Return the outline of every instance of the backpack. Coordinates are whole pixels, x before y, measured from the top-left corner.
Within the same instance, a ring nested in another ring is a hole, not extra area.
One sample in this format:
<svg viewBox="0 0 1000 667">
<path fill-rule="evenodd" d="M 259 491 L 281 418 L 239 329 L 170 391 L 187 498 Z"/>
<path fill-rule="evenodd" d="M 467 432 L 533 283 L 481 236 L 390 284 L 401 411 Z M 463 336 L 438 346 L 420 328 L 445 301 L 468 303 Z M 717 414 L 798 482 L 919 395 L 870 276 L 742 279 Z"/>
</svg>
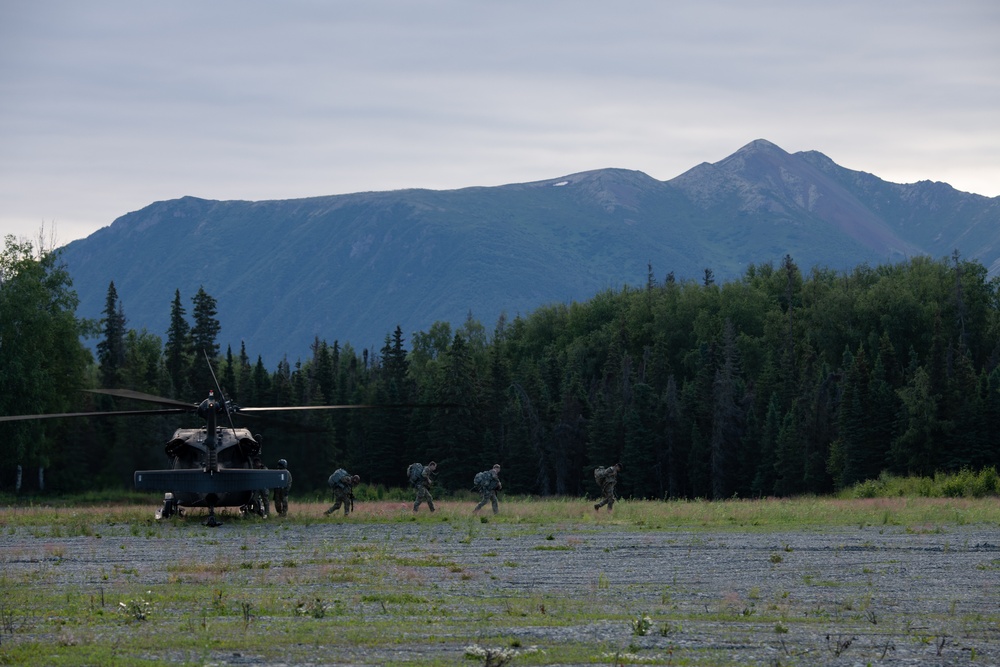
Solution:
<svg viewBox="0 0 1000 667">
<path fill-rule="evenodd" d="M 347 471 L 341 468 L 336 470 L 328 479 L 328 483 L 330 487 L 339 487 L 343 486 L 342 481 L 349 475 Z"/>
<path fill-rule="evenodd" d="M 489 488 L 490 483 L 492 476 L 492 471 L 483 471 L 476 474 L 474 478 L 474 489 L 485 489 Z"/>
<path fill-rule="evenodd" d="M 599 485 L 603 486 L 604 483 L 608 476 L 609 469 L 604 467 L 597 467 L 594 471 L 595 480 Z"/>
<path fill-rule="evenodd" d="M 412 486 L 417 486 L 422 483 L 424 467 L 421 463 L 412 463 L 407 469 L 407 476 Z"/>
</svg>

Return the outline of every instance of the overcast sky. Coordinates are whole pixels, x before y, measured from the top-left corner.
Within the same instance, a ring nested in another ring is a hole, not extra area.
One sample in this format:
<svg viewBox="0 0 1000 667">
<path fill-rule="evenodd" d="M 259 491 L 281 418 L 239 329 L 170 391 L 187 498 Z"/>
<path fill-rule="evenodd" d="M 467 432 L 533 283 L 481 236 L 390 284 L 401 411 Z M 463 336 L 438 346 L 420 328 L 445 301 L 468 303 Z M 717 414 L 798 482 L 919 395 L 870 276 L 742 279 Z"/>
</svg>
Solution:
<svg viewBox="0 0 1000 667">
<path fill-rule="evenodd" d="M 895 182 L 944 181 L 966 192 L 1000 196 L 1000 2 L 992 0 L 807 1 L 525 0 L 214 1 L 143 2 L 0 0 L 0 233 L 35 239 L 42 224 L 64 245 L 155 201 L 190 195 L 212 199 L 277 199 L 416 187 L 438 189 L 535 181 L 603 167 L 633 168 L 665 181 L 702 162 L 716 162 L 759 137 L 790 151 L 819 150 L 839 164 Z"/>
</svg>

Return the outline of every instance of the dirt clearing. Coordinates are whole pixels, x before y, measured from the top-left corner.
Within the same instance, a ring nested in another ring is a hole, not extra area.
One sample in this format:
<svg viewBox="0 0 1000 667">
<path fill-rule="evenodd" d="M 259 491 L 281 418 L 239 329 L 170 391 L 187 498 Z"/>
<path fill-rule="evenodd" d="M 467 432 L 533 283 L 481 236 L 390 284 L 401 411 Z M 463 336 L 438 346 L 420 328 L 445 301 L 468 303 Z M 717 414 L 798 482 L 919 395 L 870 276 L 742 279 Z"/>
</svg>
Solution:
<svg viewBox="0 0 1000 667">
<path fill-rule="evenodd" d="M 0 663 L 70 664 L 143 660 L 155 664 L 275 665 L 298 664 L 640 664 L 825 665 L 1000 664 L 1000 547 L 993 527 L 958 526 L 917 529 L 900 526 L 818 527 L 792 532 L 652 530 L 595 521 L 523 524 L 442 512 L 375 523 L 352 519 L 229 521 L 211 530 L 191 518 L 162 524 L 124 525 L 90 524 L 74 533 L 40 527 L 5 528 L 0 539 Z"/>
</svg>

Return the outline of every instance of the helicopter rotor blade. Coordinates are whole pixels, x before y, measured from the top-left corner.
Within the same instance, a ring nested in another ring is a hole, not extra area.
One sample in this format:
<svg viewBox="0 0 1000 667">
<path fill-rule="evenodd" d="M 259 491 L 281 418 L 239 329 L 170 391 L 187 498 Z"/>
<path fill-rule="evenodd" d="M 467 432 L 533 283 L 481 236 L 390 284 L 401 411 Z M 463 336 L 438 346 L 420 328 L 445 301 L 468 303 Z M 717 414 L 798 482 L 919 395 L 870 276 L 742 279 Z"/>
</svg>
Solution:
<svg viewBox="0 0 1000 667">
<path fill-rule="evenodd" d="M 289 411 L 328 410 L 375 409 L 400 409 L 458 407 L 452 404 L 344 404 L 342 405 L 293 406 L 263 407 L 243 407 L 238 409 L 238 413 L 247 413 Z"/>
<path fill-rule="evenodd" d="M 133 416 L 178 414 L 190 412 L 191 408 L 186 406 L 185 408 L 176 408 L 124 411 L 108 411 L 90 412 L 20 415 L 0 416 L 0 422 L 24 421 L 31 420 L 62 418 L 93 417 L 110 416 Z"/>
<path fill-rule="evenodd" d="M 173 399 L 152 395 L 137 391 L 126 389 L 88 389 L 87 392 L 92 393 L 112 396 L 168 406 L 181 407 L 185 408 L 190 411 L 194 411 L 198 405 Z"/>
<path fill-rule="evenodd" d="M 224 410 L 231 429 L 235 430 L 235 426 L 232 419 L 232 414 L 227 400 L 214 372 L 211 362 L 205 350 L 203 349 L 203 355 L 207 364 L 220 400 Z"/>
</svg>

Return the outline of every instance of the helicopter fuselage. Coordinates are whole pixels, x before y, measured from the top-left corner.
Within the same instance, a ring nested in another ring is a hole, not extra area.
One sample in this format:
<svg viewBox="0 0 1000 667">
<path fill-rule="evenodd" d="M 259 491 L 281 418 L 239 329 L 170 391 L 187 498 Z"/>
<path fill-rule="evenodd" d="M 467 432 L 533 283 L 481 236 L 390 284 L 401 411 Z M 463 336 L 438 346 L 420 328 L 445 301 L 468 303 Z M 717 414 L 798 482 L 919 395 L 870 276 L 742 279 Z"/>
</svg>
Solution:
<svg viewBox="0 0 1000 667">
<path fill-rule="evenodd" d="M 176 471 L 196 471 L 207 475 L 210 457 L 209 447 L 206 443 L 209 436 L 206 428 L 188 429 L 177 429 L 165 447 L 165 451 L 171 462 L 171 468 Z M 254 470 L 253 458 L 260 455 L 261 446 L 247 429 L 218 429 L 216 436 L 218 442 L 215 451 L 217 471 L 236 470 Z M 246 505 L 250 500 L 254 490 L 223 491 L 207 492 L 187 491 L 179 488 L 171 491 L 178 504 L 185 507 L 207 507 L 211 505 L 219 507 L 233 507 Z"/>
<path fill-rule="evenodd" d="M 240 507 L 249 503 L 255 490 L 287 487 L 291 483 L 288 471 L 259 469 L 254 467 L 254 459 L 260 454 L 261 446 L 247 428 L 209 428 L 178 429 L 164 448 L 171 465 L 170 469 L 136 471 L 134 477 L 136 490 L 160 490 L 171 494 L 174 502 L 181 507 Z"/>
</svg>

